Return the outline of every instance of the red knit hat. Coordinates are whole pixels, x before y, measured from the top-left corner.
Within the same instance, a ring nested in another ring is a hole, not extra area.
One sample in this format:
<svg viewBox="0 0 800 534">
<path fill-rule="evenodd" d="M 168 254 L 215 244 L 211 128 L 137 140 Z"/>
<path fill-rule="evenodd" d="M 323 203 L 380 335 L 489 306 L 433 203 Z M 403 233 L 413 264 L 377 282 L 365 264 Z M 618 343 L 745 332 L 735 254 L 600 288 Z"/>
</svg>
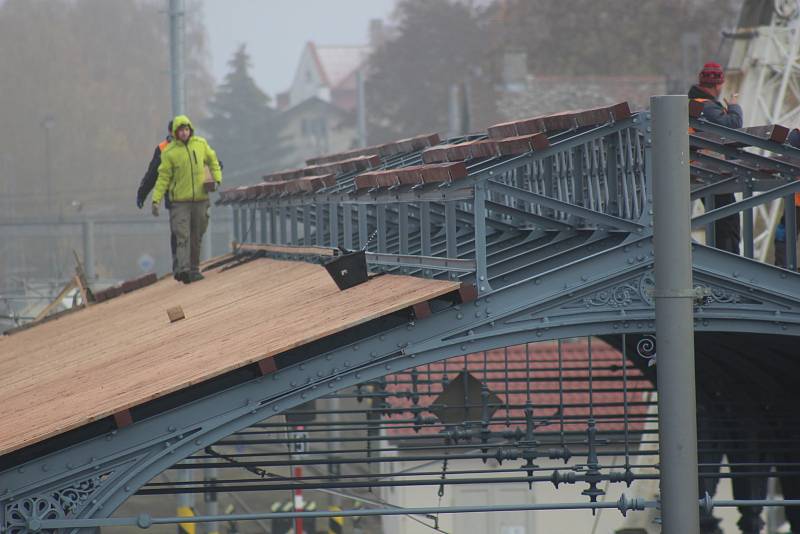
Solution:
<svg viewBox="0 0 800 534">
<path fill-rule="evenodd" d="M 698 77 L 700 84 L 717 85 L 724 83 L 724 72 L 720 64 L 711 62 L 705 64 Z"/>
</svg>

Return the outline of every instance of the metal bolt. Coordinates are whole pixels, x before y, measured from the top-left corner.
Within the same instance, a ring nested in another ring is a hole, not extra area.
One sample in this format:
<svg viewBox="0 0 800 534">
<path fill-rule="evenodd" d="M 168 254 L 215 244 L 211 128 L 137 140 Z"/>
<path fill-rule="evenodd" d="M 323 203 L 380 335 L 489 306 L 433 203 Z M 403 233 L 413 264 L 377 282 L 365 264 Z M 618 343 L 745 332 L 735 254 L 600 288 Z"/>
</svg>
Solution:
<svg viewBox="0 0 800 534">
<path fill-rule="evenodd" d="M 274 405 L 272 408 L 274 412 L 277 412 L 279 410 L 279 406 L 278 405 Z"/>
<path fill-rule="evenodd" d="M 171 425 L 168 428 L 168 432 L 174 432 L 176 431 L 176 427 Z"/>
</svg>

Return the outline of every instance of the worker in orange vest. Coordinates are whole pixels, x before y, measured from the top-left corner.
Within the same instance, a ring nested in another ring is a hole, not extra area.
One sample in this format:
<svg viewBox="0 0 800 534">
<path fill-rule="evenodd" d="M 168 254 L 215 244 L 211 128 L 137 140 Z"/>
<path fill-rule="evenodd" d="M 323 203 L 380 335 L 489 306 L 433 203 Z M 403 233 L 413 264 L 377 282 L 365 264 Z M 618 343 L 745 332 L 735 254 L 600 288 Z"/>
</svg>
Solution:
<svg viewBox="0 0 800 534">
<path fill-rule="evenodd" d="M 743 124 L 743 114 L 742 109 L 737 100 L 738 95 L 734 94 L 730 100 L 719 100 L 724 82 L 724 72 L 720 64 L 711 62 L 705 64 L 698 77 L 698 84 L 692 86 L 688 93 L 688 99 L 703 103 L 703 111 L 701 117 L 714 124 L 732 128 L 741 128 Z M 740 237 L 741 233 L 738 213 L 719 220 L 714 223 L 715 247 L 739 255 Z M 731 193 L 714 195 L 715 209 L 735 202 L 735 196 Z"/>
<path fill-rule="evenodd" d="M 155 186 L 158 174 L 158 168 L 161 162 L 161 154 L 173 139 L 172 134 L 172 121 L 170 120 L 168 124 L 168 132 L 165 138 L 156 147 L 146 172 L 141 181 L 137 193 L 137 207 L 141 210 L 147 197 Z M 171 232 L 170 241 L 173 271 L 175 270 L 176 260 L 176 238 L 175 234 Z M 167 193 L 164 198 L 165 209 L 170 209 L 170 200 Z"/>
</svg>

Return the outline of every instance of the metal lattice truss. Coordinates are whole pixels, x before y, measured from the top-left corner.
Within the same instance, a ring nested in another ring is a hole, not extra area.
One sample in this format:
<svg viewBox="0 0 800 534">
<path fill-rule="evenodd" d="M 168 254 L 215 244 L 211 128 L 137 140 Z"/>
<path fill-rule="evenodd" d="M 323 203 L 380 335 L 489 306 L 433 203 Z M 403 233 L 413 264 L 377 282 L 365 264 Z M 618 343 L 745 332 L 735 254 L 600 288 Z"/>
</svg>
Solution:
<svg viewBox="0 0 800 534">
<path fill-rule="evenodd" d="M 460 301 L 433 301 L 400 321 L 378 321 L 275 358 L 275 370 L 264 374 L 241 368 L 165 400 L 162 410 L 117 431 L 79 430 L 0 458 L 0 524 L 15 534 L 46 527 L 72 529 L 97 525 L 156 476 L 186 458 L 262 421 L 334 392 L 382 382 L 387 377 L 469 354 L 549 340 L 602 337 L 624 354 L 634 355 L 654 330 L 650 114 L 616 107 L 499 125 L 484 135 L 450 140 L 443 144 L 431 135 L 315 162 L 309 168 L 269 177 L 263 183 L 222 193 L 221 203 L 232 206 L 236 222 L 236 260 L 260 256 L 319 262 L 320 253 L 364 247 L 373 270 L 463 281 Z M 701 230 L 733 212 L 745 214 L 743 257 L 693 242 L 696 332 L 713 337 L 745 333 L 768 340 L 800 335 L 800 275 L 753 260 L 753 234 L 750 211 L 800 190 L 796 177 L 800 152 L 767 135 L 724 129 L 693 118 L 692 148 L 698 155 L 692 171 L 695 198 L 731 191 L 745 192 L 743 200 L 695 216 L 692 225 Z M 625 499 L 601 505 L 626 511 L 656 505 Z M 598 469 L 574 479 L 592 484 L 611 477 L 609 470 Z M 523 406 L 518 414 L 520 426 L 534 431 Z M 645 377 L 650 367 L 646 359 L 632 356 Z M 753 154 L 748 147 L 769 151 L 770 157 Z M 150 525 L 151 518 L 139 517 L 140 526 Z"/>
<path fill-rule="evenodd" d="M 797 3 L 793 0 L 775 2 L 773 16 L 768 26 L 740 28 L 736 32 L 727 69 L 728 79 L 724 87 L 726 97 L 739 92 L 746 126 L 770 124 L 796 125 L 800 116 L 800 22 Z M 754 221 L 756 230 L 755 255 L 760 261 L 767 261 L 773 246 L 772 240 L 783 210 L 783 203 L 775 201 L 759 205 L 754 211 Z"/>
</svg>

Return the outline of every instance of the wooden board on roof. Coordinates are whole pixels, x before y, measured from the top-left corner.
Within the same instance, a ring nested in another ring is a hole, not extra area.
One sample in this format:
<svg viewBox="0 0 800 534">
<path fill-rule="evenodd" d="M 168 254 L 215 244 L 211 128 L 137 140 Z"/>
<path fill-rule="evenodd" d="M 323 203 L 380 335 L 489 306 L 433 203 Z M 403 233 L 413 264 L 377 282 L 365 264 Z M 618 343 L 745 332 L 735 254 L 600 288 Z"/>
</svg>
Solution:
<svg viewBox="0 0 800 534">
<path fill-rule="evenodd" d="M 8 337 L 0 337 L 0 456 L 178 390 L 391 313 L 456 290 L 458 283 L 392 275 L 380 276 L 345 291 L 339 291 L 323 267 L 306 263 L 258 259 L 228 270 L 209 271 L 204 281 L 186 286 L 168 279 Z M 170 324 L 166 309 L 180 305 L 186 318 Z"/>
</svg>

